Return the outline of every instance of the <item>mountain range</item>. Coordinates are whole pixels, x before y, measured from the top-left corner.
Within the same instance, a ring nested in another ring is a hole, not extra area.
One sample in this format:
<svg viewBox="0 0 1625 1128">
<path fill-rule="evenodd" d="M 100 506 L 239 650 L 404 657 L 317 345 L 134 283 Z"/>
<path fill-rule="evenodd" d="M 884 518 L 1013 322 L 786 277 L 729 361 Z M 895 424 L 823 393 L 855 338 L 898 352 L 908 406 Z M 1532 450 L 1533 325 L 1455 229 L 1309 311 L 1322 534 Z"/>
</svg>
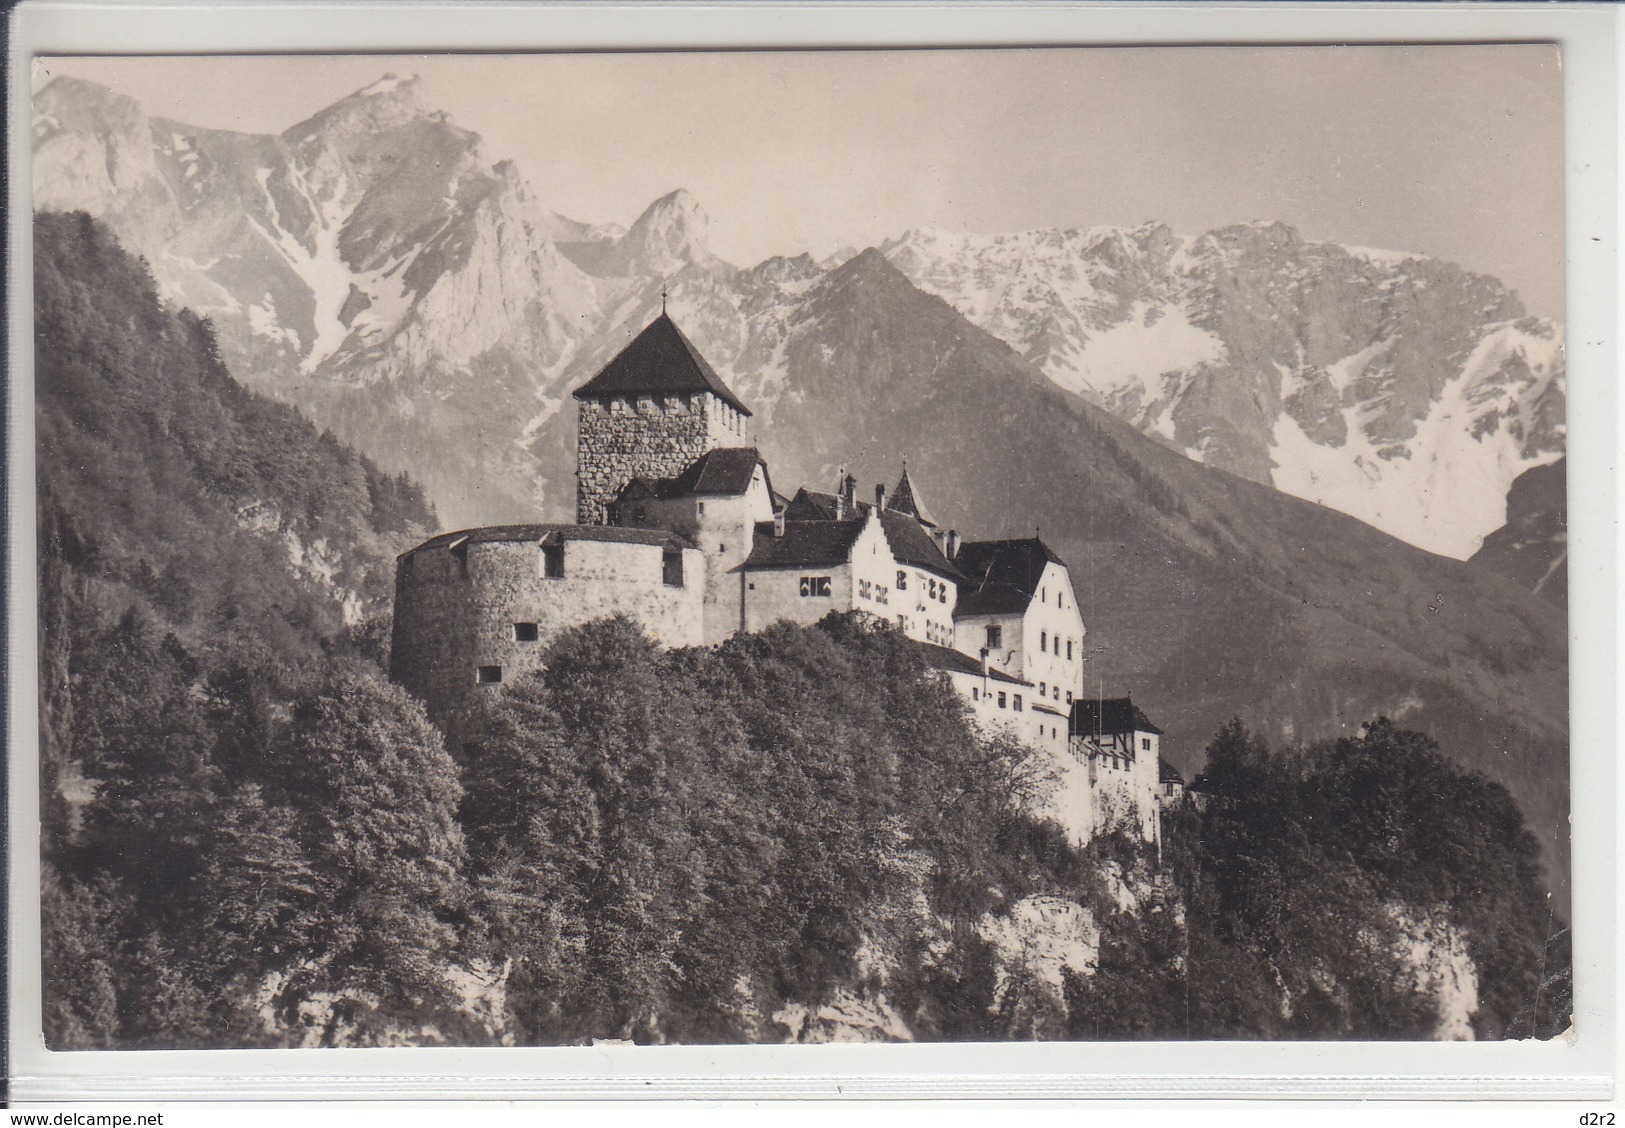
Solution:
<svg viewBox="0 0 1625 1128">
<path fill-rule="evenodd" d="M 475 137 L 422 105 L 417 83 L 387 78 L 272 138 L 203 130 L 144 115 L 137 104 L 86 82 L 58 79 L 35 96 L 35 206 L 91 211 L 145 258 L 165 296 L 212 318 L 229 366 L 254 387 L 289 402 L 390 471 L 419 478 L 448 526 L 567 516 L 573 510 L 574 418 L 567 396 L 656 315 L 662 303 L 747 404 L 780 491 L 830 482 L 840 466 L 869 482 L 893 480 L 903 457 L 935 513 L 977 538 L 1040 532 L 1070 563 L 1104 694 L 1133 693 L 1168 731 L 1172 760 L 1190 772 L 1218 724 L 1237 714 L 1281 744 L 1350 733 L 1381 713 L 1434 734 L 1451 755 L 1510 787 L 1542 841 L 1560 899 L 1567 874 L 1567 634 L 1562 610 L 1494 569 L 1426 552 L 1468 556 L 1506 520 L 1506 490 L 1519 475 L 1562 456 L 1562 338 L 1495 282 L 1432 260 L 1308 243 L 1284 226 L 1228 228 L 1190 240 L 1156 227 L 957 240 L 917 232 L 851 256 L 777 258 L 740 270 L 709 253 L 705 210 L 685 191 L 664 196 L 626 229 L 591 227 L 551 213 L 507 163 L 488 164 Z M 1372 525 L 1412 531 L 1407 544 Z"/>
<path fill-rule="evenodd" d="M 780 394 L 794 394 L 777 362 L 778 329 L 804 290 L 847 257 L 775 259 L 740 270 L 710 254 L 703 206 L 680 189 L 655 201 L 629 228 L 590 226 L 549 211 L 509 162 L 488 160 L 477 137 L 424 104 L 419 81 L 387 76 L 274 137 L 204 129 L 145 114 L 136 102 L 89 82 L 59 77 L 35 96 L 34 183 L 37 208 L 90 211 L 147 259 L 165 295 L 212 318 L 232 366 L 257 388 L 293 403 L 390 468 L 417 474 L 448 521 L 474 523 L 569 513 L 573 484 L 529 439 L 650 315 L 660 291 L 710 361 L 767 418 Z M 1191 238 L 1153 224 L 978 236 L 916 229 L 884 243 L 879 250 L 911 280 L 1014 349 L 1055 383 L 1189 457 L 1351 514 L 1421 548 L 1465 559 L 1505 520 L 1507 491 L 1519 474 L 1563 456 L 1565 374 L 1560 326 L 1529 314 L 1500 282 L 1424 256 L 1310 242 L 1283 224 L 1234 225 Z"/>
</svg>

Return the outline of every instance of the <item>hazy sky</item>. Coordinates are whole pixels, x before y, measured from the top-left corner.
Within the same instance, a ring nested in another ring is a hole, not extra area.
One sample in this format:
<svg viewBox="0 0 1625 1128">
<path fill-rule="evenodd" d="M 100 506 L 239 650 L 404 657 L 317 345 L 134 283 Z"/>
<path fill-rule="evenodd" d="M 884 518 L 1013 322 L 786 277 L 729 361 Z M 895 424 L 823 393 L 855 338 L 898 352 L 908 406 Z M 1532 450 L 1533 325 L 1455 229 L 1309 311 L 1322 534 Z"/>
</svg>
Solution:
<svg viewBox="0 0 1625 1128">
<path fill-rule="evenodd" d="M 1562 99 L 1557 48 L 1534 45 L 1475 47 L 1045 49 L 1004 51 L 477 56 L 366 56 L 44 60 L 36 67 L 35 88 L 58 72 L 96 80 L 138 99 L 149 112 L 201 126 L 276 133 L 388 72 L 422 76 L 424 101 L 484 137 L 487 160 L 514 159 L 548 207 L 583 221 L 629 224 L 651 200 L 679 186 L 693 191 L 712 218 L 712 250 L 740 266 L 776 255 L 867 245 L 920 225 L 981 233 L 1160 221 L 1187 235 L 1232 222 L 1283 220 L 1312 238 L 1433 254 L 1503 278 L 1541 315 L 1562 313 Z"/>
</svg>

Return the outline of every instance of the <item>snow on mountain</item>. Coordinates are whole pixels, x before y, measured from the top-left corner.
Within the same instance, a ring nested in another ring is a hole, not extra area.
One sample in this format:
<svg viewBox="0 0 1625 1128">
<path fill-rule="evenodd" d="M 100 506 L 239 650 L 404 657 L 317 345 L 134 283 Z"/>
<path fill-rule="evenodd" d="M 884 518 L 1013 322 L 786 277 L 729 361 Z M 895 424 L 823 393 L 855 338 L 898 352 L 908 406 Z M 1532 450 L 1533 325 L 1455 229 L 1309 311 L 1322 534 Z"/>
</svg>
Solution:
<svg viewBox="0 0 1625 1128">
<path fill-rule="evenodd" d="M 489 163 L 476 136 L 424 104 L 418 80 L 387 75 L 274 137 L 202 129 L 145 115 L 136 103 L 93 84 L 61 77 L 35 96 L 34 179 L 37 208 L 86 210 L 108 221 L 127 247 L 146 257 L 165 297 L 211 317 L 227 360 L 252 385 L 288 400 L 387 467 L 419 475 L 447 520 L 478 522 L 568 513 L 569 474 L 547 443 L 569 440 L 568 395 L 656 313 L 662 292 L 686 331 L 770 428 L 782 400 L 805 393 L 788 382 L 790 326 L 811 286 L 857 256 L 850 248 L 820 262 L 804 255 L 737 269 L 710 254 L 706 210 L 681 188 L 655 201 L 626 228 L 582 224 L 549 211 L 510 162 Z M 1244 224 L 1188 238 L 1149 224 L 984 236 L 918 229 L 885 243 L 880 251 L 910 279 L 1039 366 L 1051 380 L 1192 458 L 1350 513 L 1423 547 L 1463 558 L 1505 520 L 1505 491 L 1521 472 L 1562 456 L 1563 366 L 1560 331 L 1525 312 L 1498 283 L 1422 256 L 1309 242 L 1282 224 Z"/>
<path fill-rule="evenodd" d="M 1155 224 L 1127 229 L 1104 228 L 983 236 L 912 230 L 881 249 L 910 279 L 1043 368 L 1050 379 L 1196 459 L 1346 512 L 1419 546 L 1464 559 L 1504 520 L 1506 492 L 1519 473 L 1562 457 L 1564 374 L 1560 329 L 1541 319 L 1526 317 L 1516 298 L 1494 281 L 1420 255 L 1308 242 L 1283 224 L 1244 224 L 1185 239 Z"/>
</svg>

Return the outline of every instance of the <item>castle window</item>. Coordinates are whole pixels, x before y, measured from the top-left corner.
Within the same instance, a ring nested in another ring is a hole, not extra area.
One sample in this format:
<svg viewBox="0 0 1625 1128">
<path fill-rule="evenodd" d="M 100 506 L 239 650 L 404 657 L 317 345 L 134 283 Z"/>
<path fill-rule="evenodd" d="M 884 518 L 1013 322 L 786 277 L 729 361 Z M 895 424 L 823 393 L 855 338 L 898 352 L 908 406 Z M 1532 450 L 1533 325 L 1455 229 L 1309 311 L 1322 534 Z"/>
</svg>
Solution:
<svg viewBox="0 0 1625 1128">
<path fill-rule="evenodd" d="M 1071 704 L 1073 702 L 1074 698 L 1072 691 L 1068 690 L 1065 695 L 1065 699 L 1068 704 Z"/>
<path fill-rule="evenodd" d="M 1006 708 L 1006 693 L 1003 691 L 999 691 L 997 697 L 998 697 L 997 704 L 1000 709 Z"/>
<path fill-rule="evenodd" d="M 935 599 L 937 592 L 937 581 L 933 579 L 928 580 L 927 594 L 929 599 Z"/>
<path fill-rule="evenodd" d="M 801 597 L 829 597 L 831 593 L 831 581 L 829 576 L 804 576 L 800 578 L 799 592 Z"/>
<path fill-rule="evenodd" d="M 513 626 L 513 636 L 515 642 L 536 642 L 539 638 L 538 624 L 532 622 L 515 622 Z"/>
<path fill-rule="evenodd" d="M 1148 751 L 1151 749 L 1151 739 L 1148 737 L 1142 737 L 1141 744 L 1142 749 Z"/>
<path fill-rule="evenodd" d="M 696 507 L 698 516 L 703 516 L 705 512 L 705 503 L 702 501 L 697 503 Z"/>
<path fill-rule="evenodd" d="M 1002 627 L 998 625 L 988 625 L 986 628 L 986 646 L 990 649 L 999 649 L 1002 645 Z"/>
<path fill-rule="evenodd" d="M 938 596 L 939 602 L 946 604 L 948 601 L 948 588 L 946 584 L 942 584 L 939 588 L 939 594 Z"/>
<path fill-rule="evenodd" d="M 663 552 L 662 565 L 662 579 L 667 586 L 682 587 L 684 582 L 682 553 L 680 549 L 668 549 Z"/>
<path fill-rule="evenodd" d="M 502 667 L 497 664 L 477 667 L 477 683 L 482 684 L 496 684 L 502 682 Z"/>
<path fill-rule="evenodd" d="M 1040 694 L 1041 696 L 1047 696 L 1047 684 L 1041 681 L 1039 684 Z"/>
<path fill-rule="evenodd" d="M 907 575 L 905 571 L 899 570 L 896 575 L 896 587 L 898 591 L 907 590 Z"/>
<path fill-rule="evenodd" d="M 1070 661 L 1073 657 L 1073 641 L 1069 638 L 1066 644 L 1066 658 Z"/>
<path fill-rule="evenodd" d="M 564 547 L 563 543 L 545 544 L 542 548 L 544 578 L 564 578 L 565 574 Z"/>
<path fill-rule="evenodd" d="M 1013 694 L 1013 704 L 1012 706 L 1015 711 L 1022 711 L 1023 707 L 1023 699 L 1021 694 Z"/>
<path fill-rule="evenodd" d="M 1048 652 L 1048 639 L 1047 632 L 1041 631 L 1040 639 L 1041 643 L 1040 648 L 1042 652 Z"/>
<path fill-rule="evenodd" d="M 978 701 L 980 693 L 979 689 L 975 687 L 972 687 L 971 692 L 973 702 Z"/>
</svg>

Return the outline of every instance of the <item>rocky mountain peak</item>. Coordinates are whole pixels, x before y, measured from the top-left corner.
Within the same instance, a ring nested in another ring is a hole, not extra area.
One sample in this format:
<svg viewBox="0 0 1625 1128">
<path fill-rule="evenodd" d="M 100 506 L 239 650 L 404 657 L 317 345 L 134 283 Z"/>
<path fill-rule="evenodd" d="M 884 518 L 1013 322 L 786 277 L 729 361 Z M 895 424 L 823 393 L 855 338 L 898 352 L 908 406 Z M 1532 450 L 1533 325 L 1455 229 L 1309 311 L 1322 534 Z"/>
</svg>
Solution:
<svg viewBox="0 0 1625 1128">
<path fill-rule="evenodd" d="M 641 269 L 655 273 L 668 272 L 688 263 L 706 263 L 711 257 L 708 247 L 709 217 L 696 198 L 687 190 L 679 188 L 654 201 L 629 229 L 621 243 L 627 265 L 634 270 Z"/>
<path fill-rule="evenodd" d="M 479 136 L 456 126 L 445 112 L 430 109 L 421 98 L 421 81 L 415 77 L 404 79 L 388 74 L 283 132 L 280 141 L 309 161 L 319 161 L 321 152 L 328 151 L 347 161 L 358 161 L 366 167 L 358 170 L 367 177 L 380 170 L 376 165 L 421 164 L 425 158 L 442 163 L 460 153 L 478 155 Z"/>
<path fill-rule="evenodd" d="M 64 74 L 53 79 L 33 97 L 33 106 L 36 120 L 43 117 L 56 117 L 66 126 L 90 124 L 103 128 L 143 116 L 141 108 L 133 98 L 115 92 L 99 84 Z"/>
</svg>

